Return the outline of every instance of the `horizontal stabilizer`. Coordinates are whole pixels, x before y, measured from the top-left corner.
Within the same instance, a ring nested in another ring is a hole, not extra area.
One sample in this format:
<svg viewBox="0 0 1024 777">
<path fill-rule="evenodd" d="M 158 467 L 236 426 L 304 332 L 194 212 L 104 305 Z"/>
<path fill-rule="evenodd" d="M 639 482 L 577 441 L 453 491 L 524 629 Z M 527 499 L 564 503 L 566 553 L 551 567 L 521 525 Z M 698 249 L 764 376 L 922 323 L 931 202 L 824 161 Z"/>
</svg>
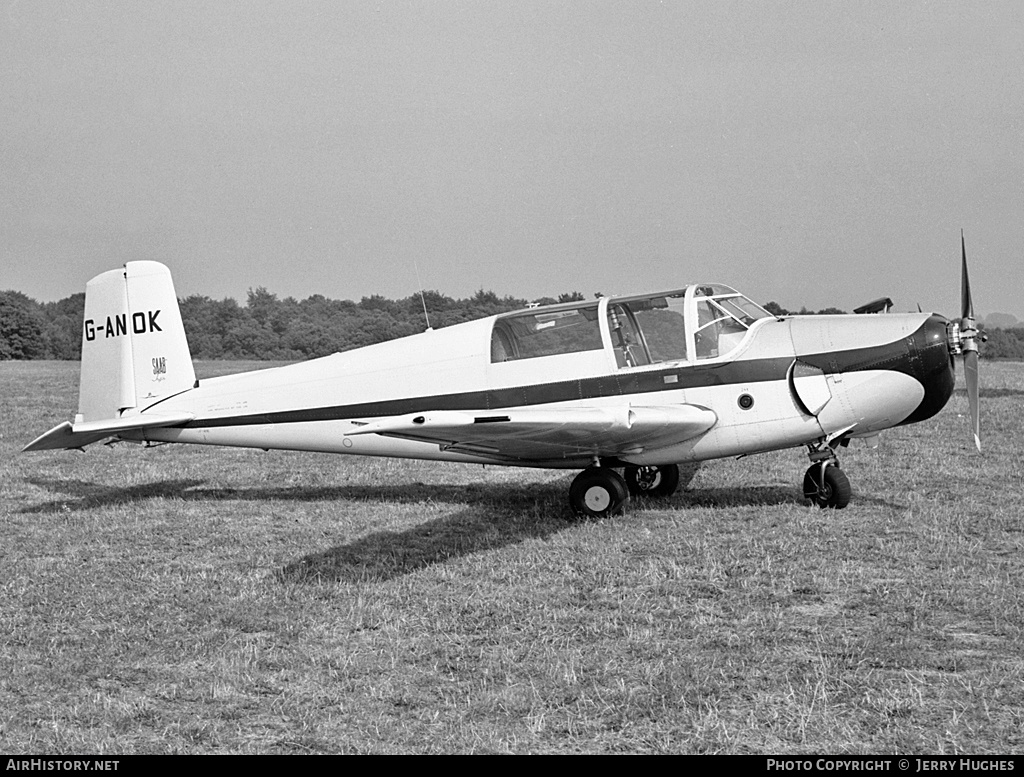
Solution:
<svg viewBox="0 0 1024 777">
<path fill-rule="evenodd" d="M 349 432 L 346 436 L 376 434 L 436 443 L 447 449 L 461 449 L 493 452 L 495 456 L 505 458 L 546 460 L 552 457 L 580 453 L 609 456 L 627 453 L 639 448 L 648 448 L 676 444 L 692 438 L 710 429 L 717 420 L 716 414 L 708 409 L 694 405 L 671 406 L 532 408 L 470 412 L 460 411 L 432 411 L 371 421 Z"/>
<path fill-rule="evenodd" d="M 183 412 L 170 414 L 145 414 L 126 417 L 78 423 L 64 422 L 39 437 L 24 448 L 23 452 L 47 450 L 72 449 L 83 448 L 88 445 L 121 433 L 149 428 L 159 428 L 181 424 L 193 419 L 193 414 Z"/>
</svg>

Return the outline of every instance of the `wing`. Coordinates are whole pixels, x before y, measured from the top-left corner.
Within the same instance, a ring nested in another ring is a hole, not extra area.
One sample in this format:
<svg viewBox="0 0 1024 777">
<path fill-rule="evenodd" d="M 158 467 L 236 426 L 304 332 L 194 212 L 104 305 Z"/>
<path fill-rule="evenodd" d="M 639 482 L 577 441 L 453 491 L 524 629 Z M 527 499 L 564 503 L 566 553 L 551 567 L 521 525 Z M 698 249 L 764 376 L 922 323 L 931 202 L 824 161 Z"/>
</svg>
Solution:
<svg viewBox="0 0 1024 777">
<path fill-rule="evenodd" d="M 668 406 L 533 408 L 473 412 L 453 411 L 431 411 L 413 415 L 398 416 L 367 423 L 348 433 L 352 435 L 377 434 L 438 444 L 444 450 L 487 456 L 506 461 L 542 461 L 595 455 L 604 457 L 636 453 L 647 448 L 660 447 L 685 441 L 710 429 L 717 420 L 715 412 L 703 407 L 687 404 Z"/>
</svg>

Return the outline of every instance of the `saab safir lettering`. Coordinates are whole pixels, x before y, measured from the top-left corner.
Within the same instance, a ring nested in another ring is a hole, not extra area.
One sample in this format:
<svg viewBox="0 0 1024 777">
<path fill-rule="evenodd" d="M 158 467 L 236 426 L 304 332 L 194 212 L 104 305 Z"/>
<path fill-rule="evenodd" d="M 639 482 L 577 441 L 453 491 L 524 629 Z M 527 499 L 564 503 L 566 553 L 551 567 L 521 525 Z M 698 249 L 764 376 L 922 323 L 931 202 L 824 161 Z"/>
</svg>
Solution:
<svg viewBox="0 0 1024 777">
<path fill-rule="evenodd" d="M 132 314 L 130 323 L 126 313 L 115 316 L 108 316 L 104 323 L 98 323 L 91 319 L 87 319 L 84 323 L 86 340 L 91 342 L 99 337 L 106 338 L 116 337 L 128 334 L 129 325 L 133 334 L 140 335 L 153 332 L 163 331 L 157 321 L 160 310 L 155 311 L 137 312 Z"/>
</svg>

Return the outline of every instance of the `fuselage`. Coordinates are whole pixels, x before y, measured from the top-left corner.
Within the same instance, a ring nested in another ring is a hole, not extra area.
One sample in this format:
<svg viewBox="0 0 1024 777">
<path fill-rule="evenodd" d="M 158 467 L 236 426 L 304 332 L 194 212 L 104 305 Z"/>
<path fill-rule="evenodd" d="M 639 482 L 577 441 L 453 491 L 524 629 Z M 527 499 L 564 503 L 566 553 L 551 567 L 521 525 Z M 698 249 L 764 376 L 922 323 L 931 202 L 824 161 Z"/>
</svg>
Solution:
<svg viewBox="0 0 1024 777">
<path fill-rule="evenodd" d="M 641 465 L 703 460 L 798 446 L 833 436 L 871 436 L 886 428 L 922 420 L 940 411 L 954 390 L 946 319 L 926 314 L 773 317 L 726 286 L 693 286 L 671 292 L 594 300 L 504 314 L 293 365 L 200 381 L 196 387 L 137 410 L 141 413 L 189 413 L 193 419 L 177 426 L 124 433 L 127 439 L 568 468 L 586 466 L 597 453 L 584 445 L 559 455 L 514 461 L 420 440 L 374 434 L 352 434 L 363 425 L 412 413 L 455 411 L 484 414 L 534 408 L 556 409 L 695 406 L 713 411 L 718 420 L 697 437 L 630 447 L 614 454 L 620 462 Z"/>
</svg>

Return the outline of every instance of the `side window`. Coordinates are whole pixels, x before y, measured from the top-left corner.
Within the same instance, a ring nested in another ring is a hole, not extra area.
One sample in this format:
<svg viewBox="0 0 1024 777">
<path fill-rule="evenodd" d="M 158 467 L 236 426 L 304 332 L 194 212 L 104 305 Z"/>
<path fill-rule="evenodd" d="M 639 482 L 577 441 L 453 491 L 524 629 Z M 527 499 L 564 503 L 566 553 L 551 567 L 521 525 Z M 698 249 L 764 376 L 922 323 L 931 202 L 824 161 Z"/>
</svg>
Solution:
<svg viewBox="0 0 1024 777">
<path fill-rule="evenodd" d="M 569 309 L 541 310 L 501 318 L 496 321 L 491 340 L 491 363 L 602 349 L 602 344 L 596 303 L 589 304 Z"/>
<path fill-rule="evenodd" d="M 495 327 L 492 333 L 491 346 L 491 362 L 495 363 L 508 361 L 517 358 L 511 331 L 499 323 Z"/>
<path fill-rule="evenodd" d="M 680 296 L 661 297 L 629 303 L 641 332 L 652 362 L 687 360 L 687 343 L 684 313 L 684 297 Z"/>
<path fill-rule="evenodd" d="M 609 306 L 608 313 L 610 333 L 618 367 L 630 367 L 650 364 L 650 359 L 642 335 L 630 309 L 627 305 L 615 304 Z"/>
</svg>

